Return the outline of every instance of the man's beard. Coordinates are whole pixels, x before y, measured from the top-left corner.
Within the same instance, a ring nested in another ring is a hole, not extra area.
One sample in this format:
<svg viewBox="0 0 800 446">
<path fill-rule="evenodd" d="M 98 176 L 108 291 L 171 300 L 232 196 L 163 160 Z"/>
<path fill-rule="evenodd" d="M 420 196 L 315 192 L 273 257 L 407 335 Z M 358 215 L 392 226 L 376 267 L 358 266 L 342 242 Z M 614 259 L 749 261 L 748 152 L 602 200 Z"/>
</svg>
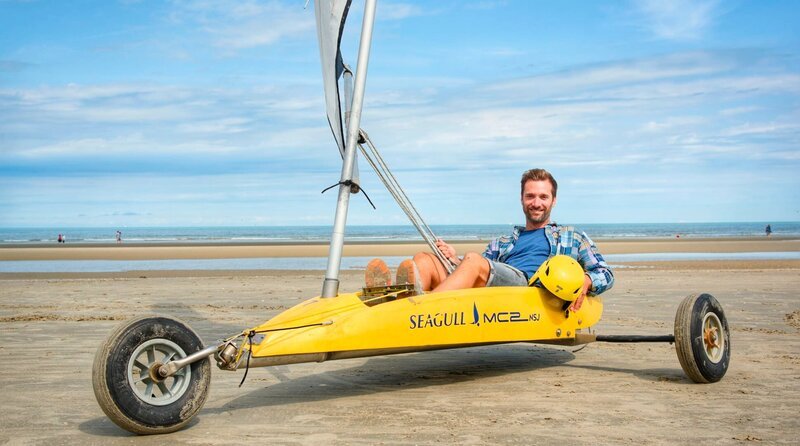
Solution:
<svg viewBox="0 0 800 446">
<path fill-rule="evenodd" d="M 551 213 L 549 209 L 542 213 L 540 217 L 536 217 L 532 215 L 532 211 L 526 211 L 526 215 L 528 222 L 539 225 L 548 221 Z"/>
</svg>

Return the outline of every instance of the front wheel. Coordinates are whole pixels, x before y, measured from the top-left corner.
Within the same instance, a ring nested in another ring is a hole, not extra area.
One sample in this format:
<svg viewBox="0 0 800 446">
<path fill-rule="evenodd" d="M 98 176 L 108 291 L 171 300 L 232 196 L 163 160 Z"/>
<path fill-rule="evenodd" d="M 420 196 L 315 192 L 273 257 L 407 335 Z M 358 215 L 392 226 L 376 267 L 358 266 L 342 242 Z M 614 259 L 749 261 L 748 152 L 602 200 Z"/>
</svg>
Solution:
<svg viewBox="0 0 800 446">
<path fill-rule="evenodd" d="M 701 294 L 686 297 L 681 303 L 676 313 L 674 330 L 677 355 L 683 369 L 690 379 L 699 383 L 717 382 L 725 375 L 730 361 L 730 333 L 725 315 L 719 302 L 710 294 Z"/>
<path fill-rule="evenodd" d="M 135 319 L 119 325 L 97 351 L 94 361 L 92 378 L 95 395 L 100 406 L 107 416 L 121 428 L 137 434 L 156 434 L 173 432 L 185 426 L 202 407 L 207 396 L 210 383 L 210 362 L 207 358 L 187 366 L 168 378 L 161 380 L 156 371 L 162 364 L 183 358 L 202 349 L 203 345 L 198 335 L 182 321 L 165 317 L 149 316 Z"/>
</svg>

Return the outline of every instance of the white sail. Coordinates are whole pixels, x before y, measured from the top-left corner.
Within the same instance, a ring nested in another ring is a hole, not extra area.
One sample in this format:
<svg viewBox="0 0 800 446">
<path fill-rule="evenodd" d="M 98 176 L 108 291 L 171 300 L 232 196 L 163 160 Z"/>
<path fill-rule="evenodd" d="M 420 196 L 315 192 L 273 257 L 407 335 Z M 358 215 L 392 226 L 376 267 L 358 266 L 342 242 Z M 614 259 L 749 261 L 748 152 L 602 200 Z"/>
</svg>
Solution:
<svg viewBox="0 0 800 446">
<path fill-rule="evenodd" d="M 325 95 L 327 118 L 341 156 L 344 157 L 346 140 L 344 132 L 345 127 L 342 117 L 342 100 L 339 86 L 339 82 L 344 71 L 344 64 L 340 47 L 342 34 L 352 0 L 315 0 L 315 12 L 320 53 L 323 83 Z M 356 164 L 353 170 L 352 181 L 358 184 L 358 169 Z"/>
</svg>

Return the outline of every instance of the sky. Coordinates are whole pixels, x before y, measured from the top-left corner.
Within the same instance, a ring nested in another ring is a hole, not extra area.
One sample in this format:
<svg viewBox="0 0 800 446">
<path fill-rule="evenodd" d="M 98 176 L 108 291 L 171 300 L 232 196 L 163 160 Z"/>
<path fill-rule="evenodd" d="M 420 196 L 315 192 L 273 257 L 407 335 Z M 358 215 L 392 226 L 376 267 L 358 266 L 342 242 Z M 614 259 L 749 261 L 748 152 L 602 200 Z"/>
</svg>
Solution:
<svg viewBox="0 0 800 446">
<path fill-rule="evenodd" d="M 553 219 L 562 224 L 659 222 L 800 221 L 800 2 L 743 0 L 503 1 L 480 0 L 378 1 L 362 124 L 428 224 L 522 224 L 518 182 L 522 171 L 536 167 L 549 169 L 560 183 Z M 92 1 L 0 0 L 0 227 L 279 225 L 331 225 L 337 192 L 319 193 L 339 180 L 341 161 L 325 116 L 313 5 L 302 0 Z M 362 159 L 360 182 L 378 208 L 374 211 L 361 194 L 352 197 L 348 224 L 405 224 L 407 219 Z M 342 46 L 344 60 L 355 68 L 363 3 L 354 0 Z"/>
</svg>

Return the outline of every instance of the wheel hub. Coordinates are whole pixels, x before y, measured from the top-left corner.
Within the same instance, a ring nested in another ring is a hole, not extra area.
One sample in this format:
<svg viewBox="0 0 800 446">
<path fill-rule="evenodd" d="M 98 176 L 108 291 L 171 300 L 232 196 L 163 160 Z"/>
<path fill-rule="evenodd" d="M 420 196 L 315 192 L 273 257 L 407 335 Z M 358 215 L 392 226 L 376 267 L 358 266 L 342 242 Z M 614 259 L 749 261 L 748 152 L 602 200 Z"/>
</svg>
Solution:
<svg viewBox="0 0 800 446">
<path fill-rule="evenodd" d="M 707 349 L 711 349 L 719 346 L 718 336 L 717 329 L 714 327 L 710 328 L 704 328 L 704 341 Z"/>
<path fill-rule="evenodd" d="M 706 356 L 711 362 L 718 363 L 722 360 L 725 350 L 725 345 L 724 330 L 722 322 L 713 312 L 709 312 L 704 317 L 702 325 L 702 331 L 703 345 Z"/>
<path fill-rule="evenodd" d="M 173 375 L 167 377 L 161 376 L 160 369 L 163 365 L 172 361 L 181 359 L 188 356 L 182 348 L 168 339 L 151 339 L 138 346 L 130 357 L 127 370 L 128 382 L 135 395 L 146 403 L 158 406 L 168 405 L 181 398 L 188 388 L 191 377 L 191 367 L 185 367 Z"/>
<path fill-rule="evenodd" d="M 148 368 L 148 373 L 151 380 L 156 383 L 160 382 L 164 379 L 160 373 L 160 368 L 164 365 L 160 362 L 155 362 Z"/>
</svg>

